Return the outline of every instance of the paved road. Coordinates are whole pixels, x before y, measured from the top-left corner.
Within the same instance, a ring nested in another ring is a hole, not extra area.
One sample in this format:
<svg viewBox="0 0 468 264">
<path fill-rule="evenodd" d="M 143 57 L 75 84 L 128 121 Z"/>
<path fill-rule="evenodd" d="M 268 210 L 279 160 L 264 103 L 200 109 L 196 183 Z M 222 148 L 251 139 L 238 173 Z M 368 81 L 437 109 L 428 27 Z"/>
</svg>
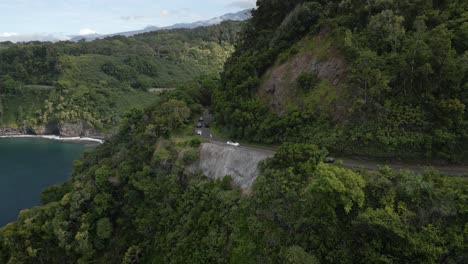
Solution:
<svg viewBox="0 0 468 264">
<path fill-rule="evenodd" d="M 196 128 L 194 129 L 194 133 L 196 133 L 196 131 L 201 130 L 203 134 L 200 136 L 206 140 L 221 146 L 238 148 L 248 150 L 258 151 L 262 152 L 266 154 L 275 154 L 275 150 L 269 150 L 251 146 L 241 145 L 239 147 L 235 147 L 227 144 L 227 140 L 220 138 L 217 137 L 211 133 L 211 129 L 204 126 L 207 124 L 211 124 L 213 121 L 214 117 L 207 111 L 205 111 L 202 116 L 204 121 L 200 122 L 197 118 L 197 124 L 198 122 L 202 123 L 202 128 Z"/>
<path fill-rule="evenodd" d="M 361 167 L 368 170 L 373 171 L 379 170 L 379 167 L 386 166 L 390 167 L 394 170 L 407 170 L 415 172 L 420 173 L 424 172 L 427 168 L 431 167 L 439 171 L 443 174 L 449 176 L 463 176 L 468 177 L 468 166 L 459 166 L 455 165 L 451 166 L 440 166 L 417 164 L 412 164 L 394 163 L 390 164 L 385 162 L 381 162 L 365 160 L 356 159 L 348 158 L 337 158 L 337 160 L 341 160 L 343 162 L 343 166 L 354 169 L 361 168 Z"/>
<path fill-rule="evenodd" d="M 211 129 L 206 127 L 205 125 L 208 124 L 209 126 L 212 122 L 214 118 L 208 111 L 205 111 L 203 114 L 203 121 L 196 121 L 202 124 L 202 128 L 196 128 L 195 131 L 201 130 L 202 131 L 202 135 L 201 137 L 207 140 L 214 142 L 222 143 L 226 143 L 225 141 L 219 138 L 217 138 L 211 133 Z"/>
<path fill-rule="evenodd" d="M 429 167 L 435 168 L 443 174 L 449 176 L 468 176 L 468 166 L 431 166 L 415 164 L 410 164 L 396 163 L 390 164 L 382 162 L 373 161 L 356 159 L 344 157 L 341 157 L 336 159 L 342 162 L 344 167 L 353 169 L 362 168 L 372 171 L 380 170 L 378 169 L 383 166 L 388 166 L 394 170 L 409 170 L 418 173 L 422 173 Z M 226 144 L 227 140 L 215 137 L 211 132 L 210 128 L 206 128 L 204 124 L 211 124 L 213 120 L 213 116 L 207 111 L 204 111 L 203 117 L 202 128 L 196 128 L 195 131 L 200 130 L 202 131 L 202 137 L 210 142 L 227 147 L 233 147 Z M 274 154 L 276 151 L 255 147 L 242 145 L 236 148 L 241 148 L 247 150 L 253 150 L 262 152 L 268 154 Z"/>
</svg>

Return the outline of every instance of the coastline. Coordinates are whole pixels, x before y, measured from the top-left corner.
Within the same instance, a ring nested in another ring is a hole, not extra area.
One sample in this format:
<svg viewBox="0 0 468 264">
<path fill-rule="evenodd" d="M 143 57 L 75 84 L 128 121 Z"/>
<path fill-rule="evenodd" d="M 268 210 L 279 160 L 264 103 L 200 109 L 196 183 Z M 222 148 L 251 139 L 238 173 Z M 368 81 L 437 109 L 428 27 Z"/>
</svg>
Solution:
<svg viewBox="0 0 468 264">
<path fill-rule="evenodd" d="M 99 144 L 103 144 L 105 140 L 96 138 L 88 137 L 63 137 L 55 135 L 33 135 L 21 134 L 17 134 L 15 135 L 0 135 L 0 138 L 40 138 L 52 140 L 64 141 L 81 142 L 85 143 L 87 142 L 91 142 Z"/>
</svg>

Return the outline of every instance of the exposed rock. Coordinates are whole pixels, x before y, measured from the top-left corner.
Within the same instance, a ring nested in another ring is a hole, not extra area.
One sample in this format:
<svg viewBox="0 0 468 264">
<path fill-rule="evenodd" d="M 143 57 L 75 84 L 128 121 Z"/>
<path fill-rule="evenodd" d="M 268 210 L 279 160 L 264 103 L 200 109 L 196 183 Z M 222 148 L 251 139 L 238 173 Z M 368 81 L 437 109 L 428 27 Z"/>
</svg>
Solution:
<svg viewBox="0 0 468 264">
<path fill-rule="evenodd" d="M 83 123 L 69 123 L 59 124 L 52 122 L 43 126 L 33 127 L 24 126 L 19 128 L 0 128 L 0 136 L 28 135 L 55 135 L 63 137 L 83 137 L 100 138 L 104 138 L 96 129 L 90 128 Z"/>
<path fill-rule="evenodd" d="M 63 123 L 65 124 L 61 124 L 58 126 L 59 134 L 60 136 L 69 137 L 71 137 L 82 136 L 84 131 L 84 127 L 82 123 Z"/>
<path fill-rule="evenodd" d="M 233 147 L 212 143 L 205 143 L 201 145 L 199 162 L 192 167 L 199 170 L 208 177 L 215 179 L 222 178 L 226 176 L 231 176 L 236 184 L 245 189 L 250 188 L 259 174 L 258 163 L 274 155 L 274 152 L 256 150 L 239 147 Z"/>
<path fill-rule="evenodd" d="M 300 104 L 303 95 L 297 91 L 297 79 L 304 73 L 316 73 L 319 79 L 327 81 L 333 86 L 333 89 L 338 89 L 344 78 L 346 69 L 346 64 L 344 58 L 333 47 L 327 44 L 319 37 L 312 40 L 306 39 L 302 42 L 300 50 L 297 54 L 292 56 L 285 62 L 279 62 L 267 71 L 262 79 L 264 80 L 258 91 L 260 97 L 269 105 L 270 109 L 280 114 L 287 113 L 289 105 L 295 105 Z M 311 43 L 314 43 L 313 48 L 306 47 Z M 323 56 L 324 52 L 327 56 Z"/>
<path fill-rule="evenodd" d="M 0 136 L 5 136 L 18 135 L 23 134 L 20 129 L 8 128 L 0 128 Z"/>
<path fill-rule="evenodd" d="M 58 132 L 60 136 L 67 137 L 90 137 L 98 135 L 98 132 L 94 129 L 88 127 L 83 123 L 63 123 L 65 124 L 60 124 L 58 127 Z"/>
</svg>

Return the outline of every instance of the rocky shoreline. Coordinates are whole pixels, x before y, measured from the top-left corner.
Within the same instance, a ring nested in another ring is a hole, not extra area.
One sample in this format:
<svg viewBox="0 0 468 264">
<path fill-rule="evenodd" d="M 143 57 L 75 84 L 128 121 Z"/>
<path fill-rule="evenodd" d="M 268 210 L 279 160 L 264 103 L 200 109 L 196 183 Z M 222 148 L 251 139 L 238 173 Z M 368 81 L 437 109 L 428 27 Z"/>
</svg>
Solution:
<svg viewBox="0 0 468 264">
<path fill-rule="evenodd" d="M 4 138 L 9 137 L 9 138 L 20 137 L 39 137 L 43 138 L 67 141 L 81 141 L 96 142 L 103 143 L 104 136 L 95 129 L 89 128 L 85 125 L 81 123 L 75 124 L 65 123 L 67 124 L 58 124 L 60 125 L 49 124 L 43 127 L 36 128 L 26 127 L 12 128 L 4 127 L 0 127 L 0 138 Z"/>
<path fill-rule="evenodd" d="M 0 136 L 8 136 L 23 135 L 28 134 L 26 133 L 20 129 L 8 128 L 0 128 Z"/>
<path fill-rule="evenodd" d="M 86 137 L 62 137 L 54 135 L 7 135 L 5 136 L 0 136 L 0 138 L 41 138 L 53 140 L 63 141 L 79 143 L 96 143 L 100 144 L 104 143 L 104 140 L 102 139 Z"/>
</svg>

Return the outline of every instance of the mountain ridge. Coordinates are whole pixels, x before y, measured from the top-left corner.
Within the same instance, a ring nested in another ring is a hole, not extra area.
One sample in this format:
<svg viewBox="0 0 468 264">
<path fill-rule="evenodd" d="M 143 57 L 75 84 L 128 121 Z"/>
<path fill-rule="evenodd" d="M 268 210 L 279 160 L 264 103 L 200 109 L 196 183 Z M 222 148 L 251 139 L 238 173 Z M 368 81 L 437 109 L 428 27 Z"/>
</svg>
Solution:
<svg viewBox="0 0 468 264">
<path fill-rule="evenodd" d="M 246 9 L 241 11 L 233 13 L 228 13 L 221 16 L 206 20 L 202 20 L 190 23 L 178 23 L 173 25 L 161 27 L 155 26 L 148 26 L 141 30 L 128 31 L 109 34 L 95 34 L 74 36 L 69 40 L 75 42 L 83 40 L 90 41 L 98 39 L 102 39 L 107 37 L 120 36 L 124 36 L 128 37 L 133 36 L 140 34 L 162 30 L 181 29 L 193 29 L 199 27 L 205 27 L 219 24 L 225 21 L 244 21 L 250 19 L 252 15 L 251 13 L 251 9 Z"/>
</svg>

